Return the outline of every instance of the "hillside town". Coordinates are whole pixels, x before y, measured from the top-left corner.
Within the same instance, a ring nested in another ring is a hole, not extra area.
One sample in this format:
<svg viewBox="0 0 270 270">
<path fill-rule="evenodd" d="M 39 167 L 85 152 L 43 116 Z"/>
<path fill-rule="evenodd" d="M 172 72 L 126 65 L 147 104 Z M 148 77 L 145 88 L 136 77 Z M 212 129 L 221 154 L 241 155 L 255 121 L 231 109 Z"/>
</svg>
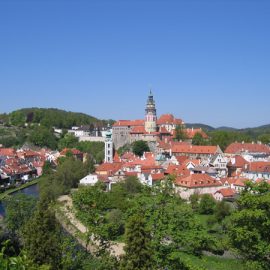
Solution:
<svg viewBox="0 0 270 270">
<path fill-rule="evenodd" d="M 158 119 L 154 98 L 150 90 L 145 111 L 145 119 L 133 120 L 120 120 L 115 122 L 112 127 L 104 128 L 102 133 L 92 134 L 92 140 L 105 142 L 104 155 L 104 162 L 96 167 L 95 173 L 86 176 L 79 182 L 83 185 L 93 185 L 100 181 L 106 184 L 109 191 L 113 184 L 120 182 L 130 176 L 137 177 L 141 183 L 150 187 L 161 184 L 169 175 L 173 176 L 175 193 L 187 201 L 192 194 L 211 194 L 216 200 L 233 199 L 244 189 L 247 181 L 258 182 L 265 181 L 270 183 L 270 147 L 259 142 L 255 143 L 236 142 L 229 145 L 223 152 L 218 145 L 192 145 L 192 140 L 197 133 L 207 140 L 208 136 L 202 129 L 186 128 L 183 120 L 176 118 L 171 114 L 163 114 Z M 33 150 L 26 146 L 19 149 L 7 148 L 0 148 L 0 166 L 1 188 L 5 189 L 11 186 L 16 186 L 41 176 L 45 161 L 49 162 L 53 167 L 57 166 L 58 159 L 70 153 L 77 159 L 84 161 L 86 154 L 76 149 L 64 149 L 60 151 L 53 151 L 44 148 L 37 150 Z M 137 141 L 146 141 L 150 150 L 137 157 L 133 152 L 127 151 L 119 155 L 117 151 L 119 148 Z M 81 128 L 75 127 L 68 132 L 78 137 L 90 135 L 81 132 Z M 178 128 L 185 134 L 185 140 L 176 140 Z"/>
<path fill-rule="evenodd" d="M 107 184 L 107 188 L 110 190 L 113 184 L 123 180 L 129 176 L 136 176 L 142 184 L 153 186 L 160 184 L 169 175 L 175 176 L 174 184 L 175 192 L 182 198 L 188 200 L 192 194 L 211 194 L 216 200 L 229 199 L 233 199 L 244 189 L 247 181 L 258 182 L 265 181 L 270 183 L 270 147 L 259 142 L 255 143 L 236 142 L 229 145 L 223 152 L 218 145 L 192 145 L 192 139 L 197 133 L 201 134 L 203 138 L 207 139 L 206 133 L 201 129 L 186 129 L 183 120 L 175 118 L 172 114 L 167 114 L 161 115 L 158 119 L 153 95 L 150 90 L 145 111 L 145 120 L 120 120 L 115 123 L 112 128 L 112 132 L 108 130 L 105 141 L 105 162 L 97 167 L 95 174 L 88 176 L 81 180 L 81 184 L 88 185 L 94 185 L 97 181 L 101 181 Z M 120 155 L 114 150 L 126 145 L 140 140 L 146 141 L 152 150 L 151 152 L 146 152 L 140 157 L 129 151 Z M 176 135 L 177 129 L 180 125 L 186 136 L 186 141 L 176 141 Z"/>
</svg>

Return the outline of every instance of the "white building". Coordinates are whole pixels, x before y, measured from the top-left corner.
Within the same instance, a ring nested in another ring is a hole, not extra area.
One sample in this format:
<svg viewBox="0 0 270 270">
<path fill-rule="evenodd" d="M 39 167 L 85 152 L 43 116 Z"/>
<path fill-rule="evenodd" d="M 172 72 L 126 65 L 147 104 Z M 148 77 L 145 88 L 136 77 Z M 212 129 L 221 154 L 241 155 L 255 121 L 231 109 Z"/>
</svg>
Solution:
<svg viewBox="0 0 270 270">
<path fill-rule="evenodd" d="M 95 185 L 98 181 L 98 176 L 95 174 L 90 174 L 86 176 L 80 180 L 80 184 L 83 185 L 91 185 L 91 186 Z"/>
</svg>

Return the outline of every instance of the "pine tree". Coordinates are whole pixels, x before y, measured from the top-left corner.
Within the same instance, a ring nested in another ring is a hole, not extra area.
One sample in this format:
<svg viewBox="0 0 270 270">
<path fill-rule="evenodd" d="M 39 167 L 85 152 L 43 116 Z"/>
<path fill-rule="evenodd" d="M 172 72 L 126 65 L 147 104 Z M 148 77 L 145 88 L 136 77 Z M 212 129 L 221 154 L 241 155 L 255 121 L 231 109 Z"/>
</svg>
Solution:
<svg viewBox="0 0 270 270">
<path fill-rule="evenodd" d="M 154 269 L 153 264 L 151 244 L 151 237 L 149 232 L 146 228 L 146 223 L 144 219 L 141 214 L 136 214 L 130 218 L 126 226 L 126 244 L 125 251 L 126 253 L 122 261 L 121 266 L 121 270 L 147 270 Z"/>
<path fill-rule="evenodd" d="M 48 264 L 54 269 L 58 269 L 61 262 L 61 245 L 60 228 L 56 220 L 54 212 L 49 208 L 47 201 L 41 200 L 39 203 L 36 211 L 26 224 L 23 230 L 23 243 L 28 256 L 38 265 Z"/>
</svg>

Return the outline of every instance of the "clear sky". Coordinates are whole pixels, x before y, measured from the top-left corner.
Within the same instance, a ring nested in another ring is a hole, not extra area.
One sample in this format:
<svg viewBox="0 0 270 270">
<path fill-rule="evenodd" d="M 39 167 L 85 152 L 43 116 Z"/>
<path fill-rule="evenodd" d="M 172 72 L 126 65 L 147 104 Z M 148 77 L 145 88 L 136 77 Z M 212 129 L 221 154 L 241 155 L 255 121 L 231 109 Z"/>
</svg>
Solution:
<svg viewBox="0 0 270 270">
<path fill-rule="evenodd" d="M 147 94 L 151 85 L 156 100 L 158 114 L 171 113 L 187 122 L 199 122 L 217 126 L 247 127 L 270 123 L 270 1 L 266 0 L 243 1 L 231 0 L 202 0 L 198 1 L 164 0 L 124 0 L 90 1 L 72 0 L 32 0 L 0 0 L 0 112 L 6 112 L 25 107 L 53 107 L 86 113 L 100 118 L 125 119 L 143 118 Z"/>
</svg>

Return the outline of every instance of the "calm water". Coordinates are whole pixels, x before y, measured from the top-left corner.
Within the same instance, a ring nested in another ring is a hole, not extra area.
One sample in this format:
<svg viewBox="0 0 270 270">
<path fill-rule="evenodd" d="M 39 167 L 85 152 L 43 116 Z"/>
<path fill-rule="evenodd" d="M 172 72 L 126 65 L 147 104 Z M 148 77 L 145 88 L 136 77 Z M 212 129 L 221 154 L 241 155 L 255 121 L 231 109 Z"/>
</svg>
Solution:
<svg viewBox="0 0 270 270">
<path fill-rule="evenodd" d="M 39 197 L 39 193 L 38 186 L 39 185 L 35 184 L 31 186 L 30 186 L 18 191 L 11 194 L 10 196 L 13 196 L 17 194 L 22 193 L 28 195 L 34 196 L 35 197 Z M 5 210 L 4 206 L 2 202 L 0 202 L 0 216 L 4 216 L 5 214 Z"/>
</svg>

